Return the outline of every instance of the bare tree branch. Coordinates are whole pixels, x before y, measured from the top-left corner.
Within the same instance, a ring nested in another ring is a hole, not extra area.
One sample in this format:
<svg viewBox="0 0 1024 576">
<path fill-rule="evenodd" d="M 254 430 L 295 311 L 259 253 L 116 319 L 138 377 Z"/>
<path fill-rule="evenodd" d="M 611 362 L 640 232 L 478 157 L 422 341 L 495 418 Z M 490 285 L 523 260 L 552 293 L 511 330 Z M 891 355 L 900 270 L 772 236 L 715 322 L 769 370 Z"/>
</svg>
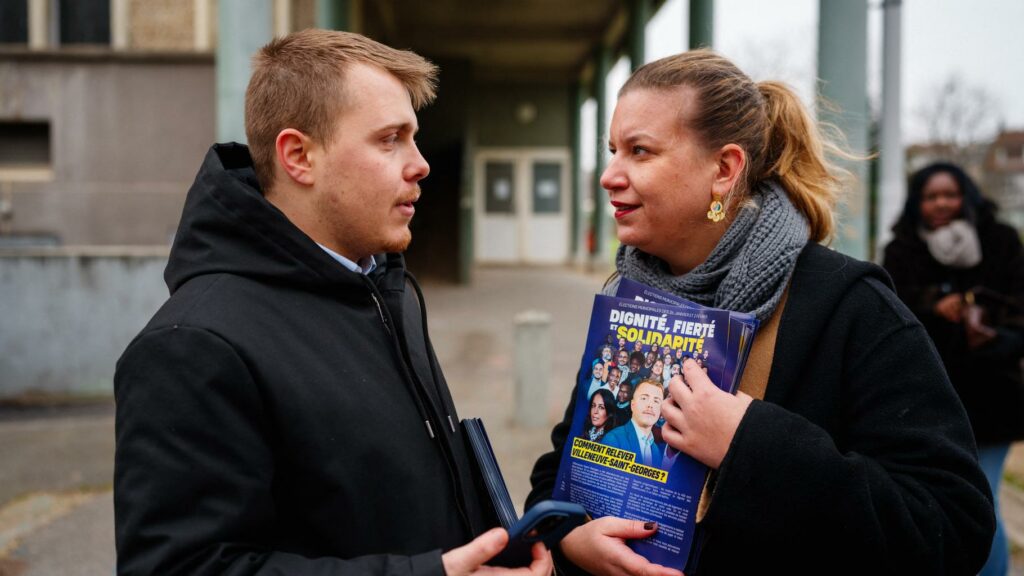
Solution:
<svg viewBox="0 0 1024 576">
<path fill-rule="evenodd" d="M 923 125 L 930 144 L 949 145 L 955 153 L 962 153 L 971 145 L 990 140 L 998 128 L 1002 113 L 998 99 L 985 87 L 970 84 L 957 74 L 952 74 L 940 83 L 936 84 L 929 94 L 917 108 L 916 115 Z"/>
</svg>

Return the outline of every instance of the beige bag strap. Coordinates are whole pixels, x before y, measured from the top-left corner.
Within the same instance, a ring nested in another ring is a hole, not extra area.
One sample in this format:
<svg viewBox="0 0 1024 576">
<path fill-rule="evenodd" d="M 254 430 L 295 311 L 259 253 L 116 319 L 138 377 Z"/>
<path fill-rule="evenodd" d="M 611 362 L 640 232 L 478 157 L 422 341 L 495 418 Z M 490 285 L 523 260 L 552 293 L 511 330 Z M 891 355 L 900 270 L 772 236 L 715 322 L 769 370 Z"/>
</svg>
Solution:
<svg viewBox="0 0 1024 576">
<path fill-rule="evenodd" d="M 739 385 L 739 390 L 759 400 L 764 398 L 773 360 L 779 324 L 788 296 L 788 287 L 783 293 L 779 303 L 772 315 L 763 326 L 759 327 Z"/>
<path fill-rule="evenodd" d="M 757 331 L 739 386 L 739 390 L 758 400 L 763 400 L 766 391 L 768 378 L 770 374 L 781 316 L 788 297 L 788 286 L 772 315 Z M 708 474 L 699 502 L 696 516 L 697 522 L 702 521 L 707 512 L 713 495 L 715 474 Z"/>
</svg>

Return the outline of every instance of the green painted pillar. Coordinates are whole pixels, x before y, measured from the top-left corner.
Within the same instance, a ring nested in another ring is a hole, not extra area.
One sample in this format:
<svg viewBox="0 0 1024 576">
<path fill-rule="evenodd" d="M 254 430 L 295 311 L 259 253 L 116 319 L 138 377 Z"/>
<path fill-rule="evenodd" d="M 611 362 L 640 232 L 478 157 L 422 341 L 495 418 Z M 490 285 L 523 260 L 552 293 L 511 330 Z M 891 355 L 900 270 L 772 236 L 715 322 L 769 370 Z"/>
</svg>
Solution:
<svg viewBox="0 0 1024 576">
<path fill-rule="evenodd" d="M 350 0 L 316 0 L 316 23 L 318 28 L 347 31 L 351 30 L 350 13 Z"/>
<path fill-rule="evenodd" d="M 593 263 L 603 267 L 607 259 L 608 236 L 610 225 L 606 207 L 607 203 L 604 190 L 600 184 L 600 179 L 606 165 L 607 144 L 606 140 L 608 129 L 606 118 L 607 114 L 606 95 L 607 76 L 610 68 L 611 51 L 609 47 L 603 45 L 598 48 L 595 60 L 594 83 L 594 95 L 597 105 L 595 131 L 597 140 L 594 174 L 592 228 L 594 241 L 591 256 Z"/>
<path fill-rule="evenodd" d="M 581 82 L 577 79 L 572 85 L 568 103 L 570 132 L 571 154 L 570 162 L 571 224 L 570 253 L 574 262 L 579 262 L 583 260 L 582 223 L 582 182 L 580 177 L 581 167 L 581 108 L 585 100 L 586 94 Z"/>
<path fill-rule="evenodd" d="M 631 65 L 631 70 L 635 71 L 646 62 L 645 55 L 646 25 L 650 18 L 650 7 L 649 0 L 630 0 L 630 32 L 629 53 Z"/>
<path fill-rule="evenodd" d="M 844 133 L 850 150 L 857 155 L 866 155 L 869 138 L 869 119 L 867 89 L 867 35 L 868 7 L 867 0 L 819 0 L 818 76 L 821 80 L 821 96 L 828 102 L 833 103 L 838 110 L 818 109 L 818 120 L 833 124 Z M 853 173 L 856 180 L 845 185 L 844 202 L 839 208 L 839 225 L 833 246 L 839 251 L 860 259 L 867 259 L 869 246 L 868 171 L 867 162 L 842 162 L 844 167 Z"/>
<path fill-rule="evenodd" d="M 465 285 L 471 284 L 472 278 L 472 267 L 475 257 L 474 248 L 475 244 L 474 229 L 474 198 L 475 166 L 474 161 L 477 144 L 475 136 L 477 132 L 474 110 L 467 110 L 468 120 L 463 139 L 464 143 L 458 217 L 459 236 L 458 259 L 458 283 Z"/>
<path fill-rule="evenodd" d="M 232 141 L 245 142 L 244 113 L 245 91 L 251 74 L 251 56 L 272 38 L 273 0 L 218 0 L 218 35 L 215 70 L 216 76 L 216 95 L 217 141 L 222 142 Z"/>
<path fill-rule="evenodd" d="M 702 47 L 711 47 L 715 44 L 713 43 L 714 21 L 714 0 L 690 0 L 689 5 L 689 48 L 694 49 Z"/>
</svg>

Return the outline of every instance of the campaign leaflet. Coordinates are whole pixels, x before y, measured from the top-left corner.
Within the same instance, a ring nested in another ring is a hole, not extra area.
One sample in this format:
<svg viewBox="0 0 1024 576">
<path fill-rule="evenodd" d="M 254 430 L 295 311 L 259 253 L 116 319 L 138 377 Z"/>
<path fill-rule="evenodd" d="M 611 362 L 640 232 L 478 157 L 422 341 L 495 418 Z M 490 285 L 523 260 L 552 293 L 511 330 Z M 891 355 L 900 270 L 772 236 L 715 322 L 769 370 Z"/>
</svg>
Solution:
<svg viewBox="0 0 1024 576">
<path fill-rule="evenodd" d="M 729 311 L 730 319 L 729 341 L 726 358 L 727 366 L 723 380 L 718 386 L 726 391 L 734 394 L 739 384 L 739 379 L 750 353 L 753 337 L 759 325 L 759 321 L 751 314 Z M 671 293 L 660 290 L 625 277 L 620 277 L 619 284 L 615 295 L 618 297 L 697 309 L 711 309 Z"/>
<path fill-rule="evenodd" d="M 593 518 L 609 515 L 658 523 L 658 532 L 649 539 L 628 541 L 629 547 L 657 564 L 684 569 L 693 543 L 697 507 L 708 468 L 686 455 L 667 447 L 660 435 L 660 411 L 669 380 L 684 359 L 695 358 L 715 384 L 721 386 L 726 377 L 731 326 L 729 311 L 668 305 L 601 295 L 596 295 L 577 390 L 572 423 L 559 468 L 552 498 L 581 504 Z M 629 357 L 627 366 L 619 367 L 622 349 Z M 612 375 L 619 373 L 617 385 Z"/>
</svg>

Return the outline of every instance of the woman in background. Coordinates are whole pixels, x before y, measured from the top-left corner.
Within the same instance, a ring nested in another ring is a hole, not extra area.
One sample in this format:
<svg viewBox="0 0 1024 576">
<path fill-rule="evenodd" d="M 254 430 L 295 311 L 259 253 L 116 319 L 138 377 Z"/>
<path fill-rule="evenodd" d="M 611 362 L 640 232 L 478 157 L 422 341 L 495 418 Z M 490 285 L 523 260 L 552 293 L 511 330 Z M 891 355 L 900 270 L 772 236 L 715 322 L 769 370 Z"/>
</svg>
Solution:
<svg viewBox="0 0 1024 576">
<path fill-rule="evenodd" d="M 1004 463 L 1012 441 L 1024 438 L 1024 399 L 1022 395 L 1021 359 L 1024 352 L 1024 255 L 1017 231 L 995 220 L 995 205 L 983 198 L 974 182 L 960 167 L 949 163 L 934 163 L 911 176 L 905 208 L 893 229 L 895 239 L 886 247 L 884 265 L 892 277 L 899 296 L 924 324 L 969 415 L 979 448 L 979 460 L 989 482 L 996 506 L 997 527 L 989 559 L 980 573 L 984 576 L 1004 576 L 1009 570 L 1009 551 L 998 508 L 998 493 Z"/>
</svg>

